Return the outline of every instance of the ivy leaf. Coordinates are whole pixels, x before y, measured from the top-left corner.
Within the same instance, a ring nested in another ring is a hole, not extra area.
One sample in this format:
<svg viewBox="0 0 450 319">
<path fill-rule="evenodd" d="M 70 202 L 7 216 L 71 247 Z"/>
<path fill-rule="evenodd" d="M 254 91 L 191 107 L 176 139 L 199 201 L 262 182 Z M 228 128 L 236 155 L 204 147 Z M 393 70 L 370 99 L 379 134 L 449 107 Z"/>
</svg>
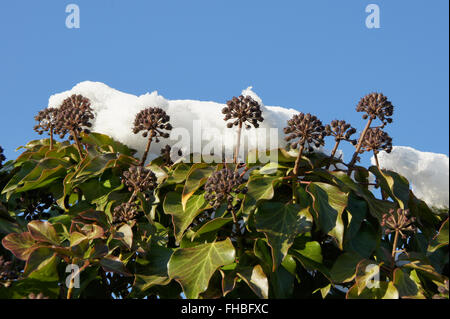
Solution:
<svg viewBox="0 0 450 319">
<path fill-rule="evenodd" d="M 248 219 L 249 214 L 255 209 L 257 204 L 262 200 L 269 200 L 273 198 L 274 194 L 274 186 L 277 182 L 281 181 L 281 178 L 276 176 L 252 176 L 249 180 L 247 187 L 248 190 L 245 196 L 243 207 L 243 211 L 244 219 Z"/>
<path fill-rule="evenodd" d="M 378 283 L 378 285 L 372 288 L 365 288 L 359 295 L 358 293 L 356 284 L 350 288 L 346 295 L 347 299 L 399 299 L 399 294 L 395 286 L 392 281 L 388 282 L 383 281 Z"/>
<path fill-rule="evenodd" d="M 132 229 L 129 224 L 124 224 L 118 228 L 115 234 L 114 233 L 114 238 L 119 240 L 124 243 L 127 248 L 131 249 L 133 242 L 133 233 Z"/>
<path fill-rule="evenodd" d="M 290 254 L 298 260 L 306 270 L 311 271 L 318 271 L 322 273 L 325 277 L 331 281 L 331 278 L 329 270 L 322 262 L 323 260 L 322 253 L 322 249 L 320 245 L 317 241 L 311 241 L 309 237 L 300 236 L 295 240 L 293 247 L 289 250 Z"/>
<path fill-rule="evenodd" d="M 354 252 L 365 258 L 369 258 L 377 246 L 380 241 L 380 235 L 378 230 L 374 228 L 373 224 L 366 221 L 362 222 L 359 230 L 354 237 L 347 241 L 344 245 L 344 250 Z"/>
<path fill-rule="evenodd" d="M 15 174 L 13 175 L 7 184 L 3 189 L 1 193 L 2 194 L 7 194 L 6 198 L 9 199 L 11 195 L 19 186 L 19 184 L 23 178 L 29 174 L 36 166 L 38 162 L 32 161 L 27 161 L 20 166 L 20 170 Z"/>
<path fill-rule="evenodd" d="M 188 173 L 189 173 L 191 166 L 185 163 L 181 162 L 181 163 L 177 164 L 173 171 L 165 181 L 165 182 L 161 185 L 166 186 L 174 184 L 180 184 L 185 181 Z"/>
<path fill-rule="evenodd" d="M 410 193 L 408 180 L 399 174 L 395 172 L 387 170 L 380 170 L 375 166 L 371 166 L 368 170 L 375 175 L 377 179 L 380 184 L 381 189 L 385 192 L 395 201 L 399 204 L 400 208 L 404 209 L 408 209 L 409 195 Z"/>
<path fill-rule="evenodd" d="M 298 279 L 297 272 L 297 265 L 295 260 L 292 255 L 287 255 L 283 261 L 281 265 L 274 273 L 270 274 L 270 282 L 273 289 L 273 294 L 274 298 L 281 299 L 286 299 L 291 297 L 293 293 L 295 281 Z"/>
<path fill-rule="evenodd" d="M 256 166 L 263 164 L 265 164 L 260 161 L 262 158 L 266 159 L 270 159 L 270 163 L 294 163 L 297 157 L 290 154 L 284 148 L 280 148 L 276 150 L 267 150 L 262 151 L 255 149 L 249 150 L 246 161 L 247 167 L 251 167 Z M 271 157 L 271 152 L 272 154 L 276 151 L 275 158 Z"/>
<path fill-rule="evenodd" d="M 2 245 L 7 249 L 11 251 L 17 258 L 23 260 L 27 260 L 33 249 L 36 248 L 36 242 L 29 232 L 24 232 L 22 233 L 13 233 L 8 235 L 4 237 L 2 241 Z"/>
<path fill-rule="evenodd" d="M 186 206 L 189 199 L 201 186 L 205 184 L 209 176 L 215 171 L 215 167 L 208 166 L 208 164 L 202 163 L 197 163 L 192 166 L 188 174 L 183 190 L 182 197 L 181 201 L 183 210 L 186 210 Z"/>
<path fill-rule="evenodd" d="M 273 272 L 280 265 L 287 253 L 297 235 L 310 231 L 312 227 L 313 218 L 306 209 L 301 210 L 300 205 L 292 204 L 287 205 L 283 203 L 275 202 L 266 202 L 261 204 L 255 216 L 255 225 L 258 231 L 262 232 L 266 235 L 268 242 L 271 247 L 273 259 Z"/>
<path fill-rule="evenodd" d="M 53 282 L 49 281 L 42 281 L 34 279 L 28 278 L 24 278 L 12 282 L 8 288 L 0 288 L 0 299 L 27 299 L 30 293 L 34 293 L 36 295 L 42 293 L 43 295 L 52 299 L 57 299 L 60 292 L 60 288 L 57 281 Z"/>
<path fill-rule="evenodd" d="M 43 242 L 50 243 L 54 245 L 59 245 L 60 241 L 58 237 L 57 233 L 53 225 L 46 221 L 41 221 L 35 220 L 28 223 L 27 227 L 32 237 L 37 241 Z"/>
<path fill-rule="evenodd" d="M 328 234 L 336 239 L 338 246 L 341 250 L 343 249 L 344 229 L 345 228 L 342 216 L 343 212 L 347 205 L 348 195 L 340 190 L 338 187 L 329 184 L 318 182 L 313 182 L 307 186 L 307 191 L 313 198 L 313 208 L 316 214 L 319 226 L 324 233 Z"/>
<path fill-rule="evenodd" d="M 43 187 L 48 185 L 52 183 L 58 179 L 62 179 L 65 175 L 70 164 L 66 161 L 60 159 L 52 158 L 45 158 L 39 162 L 37 166 L 26 176 L 20 181 L 19 186 L 15 190 L 16 193 L 23 192 Z"/>
<path fill-rule="evenodd" d="M 353 191 L 358 196 L 364 199 L 367 203 L 369 207 L 369 212 L 380 221 L 381 221 L 383 215 L 392 208 L 395 208 L 395 203 L 375 198 L 374 194 L 367 189 L 356 183 L 344 172 L 333 172 L 329 173 L 322 170 L 315 173 L 329 180 L 336 184 L 342 191 L 347 192 Z"/>
<path fill-rule="evenodd" d="M 167 285 L 170 281 L 168 270 L 168 263 L 173 252 L 173 250 L 165 247 L 154 245 L 149 250 L 144 259 L 139 257 L 136 261 L 137 266 L 133 288 L 133 295 L 138 296 L 150 288 L 156 285 Z"/>
<path fill-rule="evenodd" d="M 402 265 L 402 268 L 410 269 L 414 269 L 418 273 L 424 276 L 429 278 L 430 280 L 440 282 L 444 282 L 446 278 L 445 277 L 445 276 L 437 272 L 432 265 L 425 263 L 425 261 L 416 259 L 413 255 L 409 258 L 403 254 L 402 253 L 399 257 L 399 261 L 405 262 L 407 262 Z"/>
<path fill-rule="evenodd" d="M 420 291 L 415 281 L 411 279 L 407 273 L 403 269 L 397 268 L 394 272 L 393 278 L 393 282 L 397 289 L 400 297 L 405 298 L 415 298 L 426 299 Z"/>
<path fill-rule="evenodd" d="M 449 245 L 449 220 L 448 217 L 441 226 L 438 233 L 430 244 L 428 250 L 428 252 L 434 252 L 440 248 L 444 246 Z"/>
<path fill-rule="evenodd" d="M 52 249 L 45 247 L 41 247 L 33 250 L 30 255 L 26 263 L 24 271 L 24 276 L 42 281 L 57 281 L 59 277 L 58 278 L 57 266 L 59 263 L 59 259 L 56 254 Z"/>
<path fill-rule="evenodd" d="M 332 277 L 333 282 L 338 283 L 344 283 L 352 281 L 356 275 L 356 268 L 359 263 L 362 259 L 358 254 L 350 252 L 346 252 L 338 257 L 330 271 L 331 279 Z"/>
<path fill-rule="evenodd" d="M 105 257 L 100 260 L 100 264 L 104 270 L 108 272 L 112 272 L 121 274 L 125 276 L 132 276 L 127 270 L 125 267 L 124 263 L 120 260 L 120 258 L 111 255 Z"/>
<path fill-rule="evenodd" d="M 166 196 L 163 205 L 164 212 L 167 214 L 172 215 L 172 219 L 174 228 L 174 232 L 177 243 L 179 243 L 185 231 L 189 226 L 198 214 L 206 207 L 206 203 L 203 194 L 191 196 L 186 205 L 186 209 L 184 211 L 181 201 L 181 194 L 176 192 L 169 192 Z"/>
<path fill-rule="evenodd" d="M 264 299 L 268 299 L 269 290 L 269 286 L 268 279 L 261 266 L 259 265 L 255 265 L 257 266 L 241 268 L 237 271 L 237 275 L 243 280 L 244 280 L 251 289 L 259 298 Z"/>
<path fill-rule="evenodd" d="M 204 244 L 188 248 L 178 248 L 173 254 L 170 259 L 168 267 L 168 272 L 171 279 L 174 279 L 180 283 L 187 298 L 192 299 L 198 298 L 199 294 L 207 290 L 210 278 L 219 267 L 233 263 L 235 259 L 235 249 L 229 238 L 224 241 Z"/>
<path fill-rule="evenodd" d="M 87 134 L 82 131 L 81 137 L 84 144 L 93 145 L 99 147 L 99 149 L 107 150 L 112 153 L 119 153 L 130 156 L 134 154 L 136 151 L 129 148 L 124 144 L 121 143 L 106 135 L 94 132 Z"/>
<path fill-rule="evenodd" d="M 441 220 L 437 216 L 434 211 L 430 209 L 426 203 L 422 200 L 416 198 L 412 191 L 410 191 L 410 200 L 408 206 L 412 215 L 417 218 L 417 222 L 421 231 L 426 237 L 430 239 L 434 237 L 436 232 L 436 228 L 440 225 Z"/>
<path fill-rule="evenodd" d="M 69 239 L 70 243 L 70 247 L 72 247 L 78 245 L 82 242 L 86 240 L 89 240 L 88 237 L 83 234 L 79 232 L 74 231 L 70 233 L 70 237 Z"/>
<path fill-rule="evenodd" d="M 348 198 L 347 216 L 349 223 L 346 229 L 344 239 L 344 244 L 355 237 L 360 229 L 363 222 L 366 217 L 366 213 L 368 210 L 368 206 L 366 202 L 362 200 L 357 197 L 351 192 Z"/>
<path fill-rule="evenodd" d="M 218 217 L 220 218 L 215 218 L 207 222 L 200 227 L 195 233 L 192 238 L 193 241 L 195 238 L 207 233 L 212 232 L 218 231 L 220 229 L 225 225 L 229 223 L 233 220 L 232 218 L 228 218 Z"/>
</svg>

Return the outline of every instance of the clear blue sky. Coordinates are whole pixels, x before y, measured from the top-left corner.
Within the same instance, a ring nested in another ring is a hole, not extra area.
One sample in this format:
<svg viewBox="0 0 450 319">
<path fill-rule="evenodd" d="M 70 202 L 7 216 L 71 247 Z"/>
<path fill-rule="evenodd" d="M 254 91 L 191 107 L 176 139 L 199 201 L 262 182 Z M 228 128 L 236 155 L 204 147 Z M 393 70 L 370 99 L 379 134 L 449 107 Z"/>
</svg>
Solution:
<svg viewBox="0 0 450 319">
<path fill-rule="evenodd" d="M 350 121 L 360 130 L 363 126 L 360 115 L 353 110 L 360 97 L 372 91 L 380 91 L 389 97 L 395 106 L 394 123 L 387 128 L 396 145 L 408 145 L 423 151 L 449 153 L 449 15 L 449 1 L 375 0 L 276 0 L 150 0 L 130 1 L 110 0 L 34 1 L 0 1 L 0 142 L 9 158 L 17 156 L 13 149 L 38 135 L 33 132 L 33 116 L 48 103 L 48 96 L 69 89 L 83 80 L 101 81 L 116 89 L 135 94 L 156 90 L 168 99 L 192 99 L 225 101 L 251 84 L 267 105 L 280 105 L 316 114 L 324 123 L 340 117 Z M 81 12 L 81 29 L 67 29 L 65 8 L 70 2 L 79 5 Z M 379 4 L 381 11 L 381 29 L 367 29 L 365 7 L 371 3 Z"/>
</svg>

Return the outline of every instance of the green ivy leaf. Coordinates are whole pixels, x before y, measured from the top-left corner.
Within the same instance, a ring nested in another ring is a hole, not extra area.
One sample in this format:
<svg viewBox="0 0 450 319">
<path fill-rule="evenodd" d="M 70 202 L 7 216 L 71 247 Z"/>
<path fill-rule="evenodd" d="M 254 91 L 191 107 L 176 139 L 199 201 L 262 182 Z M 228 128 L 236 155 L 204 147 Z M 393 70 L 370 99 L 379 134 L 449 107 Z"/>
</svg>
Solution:
<svg viewBox="0 0 450 319">
<path fill-rule="evenodd" d="M 306 270 L 311 271 L 318 271 L 322 273 L 325 277 L 331 281 L 331 277 L 329 269 L 322 263 L 323 259 L 322 254 L 322 249 L 320 245 L 317 241 L 311 241 L 309 237 L 301 236 L 296 239 L 293 246 L 290 250 L 290 254 L 298 260 Z"/>
<path fill-rule="evenodd" d="M 264 299 L 268 299 L 269 291 L 269 286 L 268 279 L 261 266 L 257 265 L 253 267 L 240 268 L 237 272 L 237 275 L 243 280 L 244 280 L 251 289 L 259 298 Z"/>
<path fill-rule="evenodd" d="M 89 238 L 85 235 L 79 232 L 74 231 L 70 233 L 70 237 L 69 239 L 70 243 L 70 247 L 72 247 L 78 245 L 84 241 L 89 240 Z"/>
<path fill-rule="evenodd" d="M 119 153 L 130 156 L 134 154 L 136 151 L 131 149 L 124 144 L 117 141 L 110 137 L 106 135 L 94 132 L 88 133 L 90 134 L 81 133 L 81 136 L 83 143 L 96 146 L 100 149 L 114 153 Z"/>
<path fill-rule="evenodd" d="M 399 295 L 397 290 L 393 282 L 386 282 L 382 281 L 384 282 L 379 282 L 379 286 L 372 288 L 365 288 L 359 295 L 358 293 L 356 284 L 349 289 L 346 296 L 349 299 L 398 299 Z"/>
<path fill-rule="evenodd" d="M 369 258 L 373 252 L 377 247 L 380 240 L 380 231 L 374 228 L 373 224 L 366 221 L 362 222 L 359 230 L 354 237 L 347 241 L 344 245 L 344 250 L 354 252 L 365 258 Z"/>
<path fill-rule="evenodd" d="M 344 283 L 352 281 L 356 275 L 356 268 L 359 263 L 362 259 L 358 254 L 350 252 L 346 252 L 338 257 L 330 271 L 331 279 L 332 277 L 333 282 L 338 283 Z"/>
<path fill-rule="evenodd" d="M 100 260 L 100 264 L 105 271 L 117 273 L 121 274 L 125 276 L 132 276 L 125 267 L 124 263 L 120 260 L 120 258 L 110 255 L 105 257 Z"/>
<path fill-rule="evenodd" d="M 214 272 L 221 266 L 233 263 L 235 259 L 235 250 L 230 238 L 224 241 L 204 244 L 188 248 L 178 248 L 171 257 L 169 262 L 168 271 L 170 278 L 174 279 L 180 283 L 187 298 L 192 299 L 198 298 L 199 294 L 207 290 L 210 279 Z"/>
<path fill-rule="evenodd" d="M 41 247 L 33 250 L 30 255 L 26 263 L 23 276 L 42 281 L 48 281 L 53 282 L 59 280 L 57 269 L 59 263 L 59 259 L 54 251 L 50 248 L 45 247 Z"/>
<path fill-rule="evenodd" d="M 114 235 L 114 238 L 119 240 L 124 243 L 125 246 L 130 250 L 133 244 L 133 232 L 131 227 L 127 224 L 122 224 L 117 230 Z"/>
<path fill-rule="evenodd" d="M 352 191 L 359 197 L 363 198 L 367 203 L 369 207 L 369 212 L 381 222 L 382 217 L 386 212 L 395 207 L 395 203 L 375 198 L 374 194 L 367 189 L 367 187 L 363 187 L 355 182 L 344 172 L 325 172 L 324 170 L 315 172 L 315 173 L 325 178 L 334 183 L 341 189 L 346 193 Z"/>
<path fill-rule="evenodd" d="M 348 194 L 340 191 L 338 187 L 328 184 L 319 182 L 315 182 L 308 185 L 307 191 L 313 198 L 313 208 L 316 214 L 318 223 L 323 232 L 335 238 L 340 249 L 342 250 L 343 248 L 344 231 L 345 227 L 342 216 L 343 212 L 347 205 Z"/>
<path fill-rule="evenodd" d="M 219 230 L 224 226 L 227 224 L 232 222 L 233 220 L 232 218 L 228 218 L 218 217 L 220 218 L 215 218 L 205 223 L 197 230 L 192 238 L 193 241 L 195 238 L 210 232 L 215 232 Z"/>
<path fill-rule="evenodd" d="M 215 171 L 215 167 L 208 166 L 208 164 L 202 163 L 195 163 L 191 168 L 187 176 L 186 182 L 185 182 L 183 190 L 182 197 L 181 201 L 183 210 L 185 210 L 188 201 L 200 187 L 204 185 L 211 174 Z"/>
<path fill-rule="evenodd" d="M 394 270 L 393 278 L 393 282 L 396 287 L 401 298 L 414 298 L 423 299 L 425 298 L 420 291 L 418 286 L 415 281 L 410 278 L 409 275 L 402 269 L 398 268 Z"/>
<path fill-rule="evenodd" d="M 133 288 L 133 296 L 140 296 L 147 290 L 156 285 L 167 285 L 170 281 L 168 270 L 168 264 L 174 250 L 165 247 L 154 245 L 149 250 L 149 251 L 144 258 L 139 258 L 136 260 L 137 266 Z"/>
<path fill-rule="evenodd" d="M 395 172 L 387 170 L 380 170 L 375 166 L 371 166 L 368 170 L 376 176 L 382 190 L 386 192 L 391 198 L 399 204 L 400 208 L 404 209 L 408 209 L 409 196 L 410 192 L 409 187 L 409 183 L 406 178 Z"/>
<path fill-rule="evenodd" d="M 166 186 L 176 184 L 180 184 L 185 181 L 188 174 L 190 170 L 191 166 L 185 163 L 180 163 L 175 165 L 173 172 L 172 172 L 162 185 L 162 186 Z"/>
<path fill-rule="evenodd" d="M 438 233 L 430 244 L 428 250 L 430 253 L 434 252 L 440 248 L 444 246 L 448 246 L 449 244 L 449 221 L 448 217 L 441 226 Z"/>
<path fill-rule="evenodd" d="M 186 205 L 186 209 L 184 211 L 181 201 L 181 194 L 174 192 L 169 192 L 166 196 L 164 200 L 163 207 L 165 214 L 172 215 L 174 231 L 175 236 L 177 243 L 179 243 L 185 231 L 189 226 L 198 214 L 206 207 L 206 203 L 203 194 L 191 196 Z"/>
<path fill-rule="evenodd" d="M 277 202 L 266 202 L 261 204 L 255 216 L 255 225 L 258 231 L 262 232 L 266 235 L 268 242 L 272 249 L 273 263 L 273 272 L 280 265 L 287 253 L 297 235 L 311 231 L 313 218 L 309 213 L 307 209 L 301 209 L 300 205 L 279 203 Z"/>
<path fill-rule="evenodd" d="M 269 200 L 273 198 L 274 194 L 274 187 L 277 183 L 281 181 L 281 178 L 276 176 L 252 176 L 249 180 L 247 186 L 248 190 L 245 196 L 243 205 L 243 209 L 244 219 L 247 220 L 250 214 L 256 207 L 259 202 L 263 200 Z"/>
<path fill-rule="evenodd" d="M 23 192 L 44 187 L 54 182 L 59 179 L 61 179 L 66 175 L 67 169 L 70 165 L 68 162 L 60 159 L 52 158 L 45 158 L 39 162 L 37 166 L 27 175 L 23 178 L 17 186 L 15 190 L 16 193 Z"/>
</svg>

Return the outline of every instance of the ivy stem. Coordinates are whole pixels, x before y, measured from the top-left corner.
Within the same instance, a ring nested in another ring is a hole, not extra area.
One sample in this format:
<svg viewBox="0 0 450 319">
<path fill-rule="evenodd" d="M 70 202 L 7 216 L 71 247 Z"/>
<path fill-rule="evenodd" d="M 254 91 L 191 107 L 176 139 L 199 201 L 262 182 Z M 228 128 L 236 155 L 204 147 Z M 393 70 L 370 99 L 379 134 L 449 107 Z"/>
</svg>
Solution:
<svg viewBox="0 0 450 319">
<path fill-rule="evenodd" d="M 240 175 L 241 179 L 248 171 L 249 169 L 246 165 L 245 167 L 241 174 Z"/>
<path fill-rule="evenodd" d="M 135 198 L 137 193 L 137 190 L 134 190 L 131 196 L 128 201 L 129 204 L 134 201 Z"/>
<path fill-rule="evenodd" d="M 395 264 L 395 255 L 397 250 L 397 246 L 398 240 L 399 230 L 396 230 L 395 233 L 394 239 L 392 253 L 392 257 Z"/>
<path fill-rule="evenodd" d="M 300 163 L 304 148 L 304 146 L 303 137 L 302 140 L 300 142 L 301 145 L 300 146 L 299 152 L 297 158 L 295 162 L 295 164 L 293 172 L 294 176 L 298 177 L 298 171 Z"/>
<path fill-rule="evenodd" d="M 337 151 L 338 147 L 340 143 L 340 140 L 337 140 L 333 149 L 330 156 L 330 160 L 328 164 L 327 165 L 326 170 L 328 170 L 329 169 L 331 165 L 331 161 L 332 161 Z"/>
<path fill-rule="evenodd" d="M 237 164 L 237 163 L 238 156 L 239 152 L 241 136 L 242 126 L 242 122 L 239 122 L 239 124 L 237 134 L 237 139 L 235 151 L 234 158 L 233 162 L 235 163 L 233 164 Z M 235 169 L 237 170 L 237 165 Z"/>
<path fill-rule="evenodd" d="M 233 222 L 235 226 L 236 230 L 236 240 L 238 248 L 238 259 L 242 254 L 244 249 L 243 244 L 243 240 L 241 232 L 241 229 L 235 212 L 233 208 L 231 211 L 233 219 Z"/>
<path fill-rule="evenodd" d="M 152 139 L 153 131 L 152 129 L 149 133 L 149 137 L 146 148 L 142 157 L 141 161 L 139 165 L 143 167 L 147 158 L 151 145 Z"/>
<path fill-rule="evenodd" d="M 83 155 L 81 149 L 81 145 L 78 137 L 76 133 L 72 130 L 71 132 L 77 146 L 77 149 L 80 156 L 80 160 L 84 159 L 83 158 Z"/>
<path fill-rule="evenodd" d="M 301 160 L 302 155 L 304 148 L 304 138 L 302 138 L 302 139 L 300 142 L 300 147 L 298 155 L 294 166 L 292 180 L 292 199 L 294 204 L 295 204 L 297 200 L 296 189 L 298 174 L 299 165 Z"/>
<path fill-rule="evenodd" d="M 367 132 L 373 120 L 374 119 L 370 118 L 369 119 L 359 139 L 357 144 L 355 153 L 354 153 L 351 161 L 348 166 L 348 176 L 350 176 L 354 165 L 355 165 L 357 158 L 362 146 L 362 143 Z"/>
<path fill-rule="evenodd" d="M 380 170 L 381 171 L 378 158 L 376 153 L 374 151 L 374 156 L 376 164 L 376 165 L 379 171 Z"/>
<path fill-rule="evenodd" d="M 52 150 L 53 148 L 53 128 L 54 127 L 50 126 L 50 148 L 48 149 Z"/>
</svg>

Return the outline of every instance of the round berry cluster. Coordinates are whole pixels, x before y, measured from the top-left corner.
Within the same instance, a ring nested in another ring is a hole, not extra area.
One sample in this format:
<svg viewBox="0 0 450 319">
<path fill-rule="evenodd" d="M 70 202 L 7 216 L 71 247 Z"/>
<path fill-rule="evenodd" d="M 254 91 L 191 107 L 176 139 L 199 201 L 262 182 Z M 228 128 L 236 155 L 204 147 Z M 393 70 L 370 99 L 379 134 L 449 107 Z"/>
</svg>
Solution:
<svg viewBox="0 0 450 319">
<path fill-rule="evenodd" d="M 137 134 L 142 131 L 144 131 L 142 136 L 146 138 L 150 133 L 150 138 L 155 138 L 155 142 L 159 142 L 159 137 L 165 138 L 169 138 L 169 133 L 161 131 L 164 130 L 171 130 L 172 128 L 171 124 L 169 123 L 170 117 L 164 110 L 158 107 L 151 107 L 143 110 L 139 112 L 136 116 L 134 124 L 133 133 Z"/>
<path fill-rule="evenodd" d="M 324 138 L 326 135 L 325 128 L 320 120 L 316 116 L 309 114 L 300 113 L 295 115 L 287 122 L 288 126 L 284 128 L 284 132 L 287 136 L 284 139 L 288 142 L 295 140 L 294 142 L 288 144 L 291 148 L 295 149 L 308 143 L 309 152 L 313 150 L 311 144 L 313 144 L 317 147 L 325 145 Z"/>
<path fill-rule="evenodd" d="M 237 97 L 233 97 L 231 100 L 227 101 L 227 106 L 222 109 L 222 114 L 225 114 L 224 121 L 233 120 L 232 122 L 227 123 L 227 128 L 232 128 L 233 126 L 244 125 L 248 130 L 253 126 L 258 129 L 259 123 L 263 121 L 261 106 L 259 103 L 249 96 L 241 96 Z"/>
<path fill-rule="evenodd" d="M 212 174 L 208 179 L 205 185 L 205 192 L 206 190 L 205 198 L 213 208 L 217 209 L 225 200 L 227 204 L 227 209 L 230 211 L 235 209 L 235 206 L 240 204 L 240 201 L 238 200 L 236 205 L 233 205 L 234 195 L 241 194 L 239 193 L 246 194 L 247 192 L 247 187 L 239 188 L 245 182 L 238 172 L 227 168 L 225 168 Z"/>
</svg>

